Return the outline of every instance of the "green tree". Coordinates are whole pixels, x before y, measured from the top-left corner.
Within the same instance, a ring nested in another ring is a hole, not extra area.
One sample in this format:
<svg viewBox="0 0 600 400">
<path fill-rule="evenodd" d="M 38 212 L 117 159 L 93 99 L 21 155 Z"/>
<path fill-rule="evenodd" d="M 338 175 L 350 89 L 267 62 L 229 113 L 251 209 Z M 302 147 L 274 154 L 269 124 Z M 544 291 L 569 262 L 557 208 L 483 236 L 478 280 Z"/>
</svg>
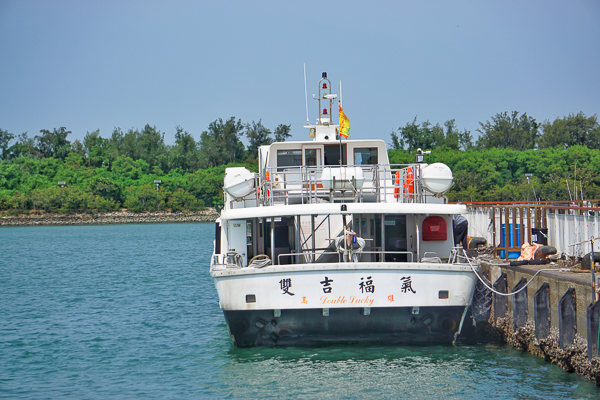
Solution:
<svg viewBox="0 0 600 400">
<path fill-rule="evenodd" d="M 203 167 L 212 167 L 235 162 L 242 162 L 244 154 L 244 146 L 240 139 L 243 134 L 244 126 L 240 120 L 236 121 L 234 116 L 225 122 L 221 119 L 216 120 L 209 125 L 208 130 L 201 133 L 200 148 L 200 153 Z"/>
<path fill-rule="evenodd" d="M 540 148 L 556 147 L 565 149 L 572 146 L 581 145 L 593 149 L 600 148 L 600 125 L 598 122 L 596 114 L 587 118 L 583 112 L 579 112 L 577 115 L 571 114 L 565 117 L 556 119 L 552 122 L 548 121 L 544 121 L 541 125 L 543 133 L 539 141 Z"/>
<path fill-rule="evenodd" d="M 279 125 L 278 125 L 274 132 L 275 136 L 275 142 L 283 142 L 290 138 L 292 136 L 290 132 L 291 130 L 291 124 L 285 125 L 287 124 L 281 124 Z"/>
<path fill-rule="evenodd" d="M 9 155 L 8 148 L 9 150 L 9 143 L 13 140 L 15 136 L 11 133 L 5 130 L 0 129 L 0 159 L 7 159 Z"/>
<path fill-rule="evenodd" d="M 35 136 L 35 144 L 42 157 L 50 158 L 51 157 L 63 159 L 68 155 L 71 149 L 71 145 L 67 138 L 67 136 L 72 132 L 67 130 L 64 126 L 58 129 L 54 128 L 52 132 L 44 129 L 40 131 L 40 135 Z"/>
<path fill-rule="evenodd" d="M 24 157 L 34 158 L 38 157 L 39 153 L 35 146 L 34 138 L 29 138 L 27 131 L 18 136 L 16 144 L 14 144 L 7 150 L 8 154 L 7 159 L 14 159 Z"/>
<path fill-rule="evenodd" d="M 394 130 L 392 130 L 391 135 L 392 140 L 391 147 L 394 150 L 399 150 L 403 149 L 403 147 L 397 134 Z"/>
<path fill-rule="evenodd" d="M 126 187 L 126 199 L 124 203 L 124 206 L 134 211 L 145 211 L 160 210 L 164 209 L 165 203 L 165 192 L 161 189 L 157 191 L 156 188 L 151 185 L 145 185 L 137 187 Z"/>
<path fill-rule="evenodd" d="M 506 112 L 496 114 L 491 121 L 484 123 L 479 122 L 480 128 L 476 130 L 481 134 L 477 142 L 477 147 L 482 148 L 510 148 L 518 150 L 525 150 L 534 149 L 539 135 L 538 130 L 539 125 L 535 119 L 524 114 L 519 117 L 519 112 L 513 111 L 510 115 Z"/>
<path fill-rule="evenodd" d="M 87 188 L 93 195 L 101 197 L 107 199 L 112 199 L 118 202 L 125 200 L 121 198 L 121 190 L 120 186 L 116 183 L 105 177 L 99 176 L 95 176 L 90 180 L 88 181 Z"/>
<path fill-rule="evenodd" d="M 179 188 L 169 195 L 166 206 L 174 212 L 185 210 L 197 210 L 203 208 L 203 201 L 196 199 L 192 194 L 181 188 Z"/>
<path fill-rule="evenodd" d="M 398 129 L 398 134 L 392 133 L 392 145 L 394 149 L 405 148 L 411 153 L 415 151 L 419 148 L 425 150 L 437 148 L 444 146 L 450 149 L 458 150 L 461 143 L 461 137 L 464 143 L 466 131 L 462 136 L 455 126 L 455 120 L 450 120 L 445 122 L 443 128 L 440 124 L 432 125 L 428 120 L 419 125 L 417 122 L 417 116 L 413 121 Z"/>
<path fill-rule="evenodd" d="M 249 141 L 249 145 L 247 149 L 248 156 L 255 158 L 257 154 L 258 148 L 263 145 L 270 145 L 273 141 L 271 137 L 271 131 L 262 125 L 262 119 L 258 123 L 254 122 L 246 124 L 246 129 L 245 134 Z"/>
<path fill-rule="evenodd" d="M 179 126 L 177 126 L 175 136 L 175 144 L 171 149 L 171 154 L 169 164 L 170 169 L 180 168 L 184 171 L 193 171 L 199 167 L 199 152 L 197 146 L 197 144 L 192 135 Z"/>
</svg>

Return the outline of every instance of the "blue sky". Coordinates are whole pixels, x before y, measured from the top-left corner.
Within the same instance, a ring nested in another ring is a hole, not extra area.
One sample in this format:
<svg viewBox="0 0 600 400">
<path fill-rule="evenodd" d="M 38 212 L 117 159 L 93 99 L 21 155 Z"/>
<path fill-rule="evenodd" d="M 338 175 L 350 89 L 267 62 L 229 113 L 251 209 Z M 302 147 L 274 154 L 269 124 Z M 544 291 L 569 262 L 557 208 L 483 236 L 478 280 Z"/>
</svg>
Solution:
<svg viewBox="0 0 600 400">
<path fill-rule="evenodd" d="M 413 120 L 444 124 L 445 120 L 456 119 L 457 128 L 470 130 L 475 137 L 478 126 L 498 113 L 513 110 L 528 114 L 540 122 L 582 111 L 589 116 L 600 112 L 600 1 L 297 1 L 34 1 L 0 0 L 0 128 L 16 134 L 28 131 L 31 137 L 43 130 L 64 126 L 72 132 L 68 140 L 83 139 L 86 133 L 100 128 L 101 136 L 109 137 L 115 127 L 141 129 L 148 123 L 165 133 L 166 143 L 172 143 L 177 124 L 197 138 L 214 119 L 235 116 L 244 122 L 259 121 L 272 130 L 280 123 L 292 124 L 293 140 L 307 140 L 303 68 L 306 62 L 310 121 L 317 118 L 317 102 L 311 99 L 323 71 L 327 71 L 336 90 L 342 80 L 344 109 L 351 122 L 351 138 L 380 138 L 390 143 L 390 132 Z"/>
</svg>

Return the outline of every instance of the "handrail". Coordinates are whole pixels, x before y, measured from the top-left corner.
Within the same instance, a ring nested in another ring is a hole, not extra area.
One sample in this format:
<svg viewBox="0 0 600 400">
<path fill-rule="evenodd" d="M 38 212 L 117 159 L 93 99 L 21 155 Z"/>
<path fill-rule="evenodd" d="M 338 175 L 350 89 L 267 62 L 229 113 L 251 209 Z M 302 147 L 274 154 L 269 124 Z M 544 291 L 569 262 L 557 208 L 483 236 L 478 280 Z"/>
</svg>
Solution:
<svg viewBox="0 0 600 400">
<path fill-rule="evenodd" d="M 295 257 L 302 256 L 309 255 L 307 256 L 314 255 L 312 256 L 327 254 L 337 254 L 338 256 L 338 262 L 341 262 L 341 256 L 339 252 L 329 252 L 309 251 L 301 251 L 303 252 L 291 253 L 282 253 L 278 255 L 278 265 L 282 265 L 281 262 L 281 257 L 284 256 L 286 257 L 290 256 Z M 310 262 L 306 264 L 314 264 L 314 262 Z"/>
<path fill-rule="evenodd" d="M 259 202 L 263 205 L 288 204 L 309 204 L 323 201 L 328 202 L 343 201 L 341 202 L 425 203 L 426 199 L 434 195 L 425 191 L 420 182 L 420 172 L 421 164 L 389 164 L 355 165 L 350 164 L 338 166 L 306 166 L 272 167 L 264 168 L 259 177 L 259 184 L 261 196 Z M 331 170 L 331 179 L 322 180 L 323 171 Z M 414 177 L 409 179 L 406 171 L 410 166 L 414 172 Z M 414 190 L 409 193 L 409 182 L 413 183 Z M 397 182 L 395 175 L 396 171 L 400 171 Z M 362 170 L 362 180 L 359 173 L 357 169 Z M 268 173 L 269 179 L 265 179 Z"/>
</svg>

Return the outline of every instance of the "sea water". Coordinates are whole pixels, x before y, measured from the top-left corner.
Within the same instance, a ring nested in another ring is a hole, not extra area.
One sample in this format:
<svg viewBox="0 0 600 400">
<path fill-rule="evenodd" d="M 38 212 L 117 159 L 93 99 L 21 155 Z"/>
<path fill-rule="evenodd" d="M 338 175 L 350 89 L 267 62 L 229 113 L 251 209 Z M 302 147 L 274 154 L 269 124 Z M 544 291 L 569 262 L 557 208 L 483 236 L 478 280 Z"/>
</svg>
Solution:
<svg viewBox="0 0 600 400">
<path fill-rule="evenodd" d="M 595 385 L 529 354 L 499 345 L 447 346 L 331 346 L 311 348 L 235 348 L 229 337 L 209 270 L 214 224 L 182 224 L 122 225 L 0 228 L 0 399 L 116 399 L 307 398 L 389 399 L 402 398 L 455 398 L 459 399 L 504 398 L 600 398 L 600 390 Z"/>
</svg>

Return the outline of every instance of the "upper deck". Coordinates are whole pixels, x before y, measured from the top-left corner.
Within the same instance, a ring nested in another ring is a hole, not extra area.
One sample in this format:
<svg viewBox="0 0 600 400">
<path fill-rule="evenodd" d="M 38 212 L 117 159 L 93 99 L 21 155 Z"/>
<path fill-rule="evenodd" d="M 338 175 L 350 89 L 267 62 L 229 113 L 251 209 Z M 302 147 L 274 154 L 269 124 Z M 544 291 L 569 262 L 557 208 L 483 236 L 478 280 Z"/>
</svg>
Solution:
<svg viewBox="0 0 600 400">
<path fill-rule="evenodd" d="M 359 140 L 344 139 L 345 128 L 349 128 L 349 122 L 339 106 L 340 124 L 333 124 L 332 113 L 337 96 L 331 93 L 331 84 L 325 72 L 319 83 L 319 97 L 312 96 L 319 102 L 319 117 L 314 125 L 308 125 L 310 141 L 279 142 L 259 147 L 258 154 L 259 173 L 255 174 L 242 168 L 230 168 L 225 179 L 225 209 L 247 208 L 265 206 L 328 203 L 426 203 L 445 204 L 448 200 L 442 195 L 452 186 L 452 174 L 448 167 L 439 163 L 428 165 L 423 163 L 423 154 L 420 149 L 414 164 L 390 164 L 385 142 L 377 139 Z"/>
</svg>

